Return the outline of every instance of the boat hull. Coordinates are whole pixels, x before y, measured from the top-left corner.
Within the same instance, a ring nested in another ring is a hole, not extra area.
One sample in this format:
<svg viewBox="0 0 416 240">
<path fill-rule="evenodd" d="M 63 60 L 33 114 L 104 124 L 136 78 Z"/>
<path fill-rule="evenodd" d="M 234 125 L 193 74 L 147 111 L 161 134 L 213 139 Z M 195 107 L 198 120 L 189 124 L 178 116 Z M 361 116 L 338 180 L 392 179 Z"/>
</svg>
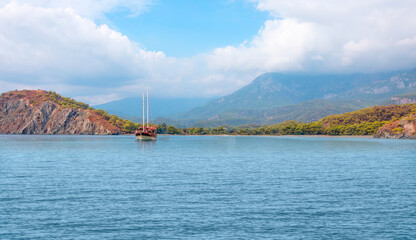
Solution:
<svg viewBox="0 0 416 240">
<path fill-rule="evenodd" d="M 153 136 L 141 134 L 137 134 L 136 136 L 136 140 L 141 141 L 154 141 L 156 140 L 156 136 Z"/>
</svg>

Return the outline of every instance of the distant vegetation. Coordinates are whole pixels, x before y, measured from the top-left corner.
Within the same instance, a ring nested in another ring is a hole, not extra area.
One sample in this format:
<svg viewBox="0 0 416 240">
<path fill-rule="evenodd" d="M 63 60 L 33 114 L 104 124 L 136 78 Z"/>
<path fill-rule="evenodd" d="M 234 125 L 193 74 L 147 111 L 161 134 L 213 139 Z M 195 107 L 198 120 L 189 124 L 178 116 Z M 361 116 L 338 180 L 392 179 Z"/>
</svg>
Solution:
<svg viewBox="0 0 416 240">
<path fill-rule="evenodd" d="M 101 109 L 98 109 L 94 111 L 97 113 L 105 119 L 109 121 L 110 123 L 119 128 L 124 132 L 122 133 L 132 133 L 140 127 L 141 127 L 141 124 L 135 123 L 129 120 L 123 119 L 114 115 L 109 115 L 108 112 Z"/>
<path fill-rule="evenodd" d="M 172 134 L 199 135 L 219 135 L 223 134 L 236 135 L 374 135 L 379 128 L 387 123 L 397 120 L 412 113 L 416 113 L 416 104 L 406 104 L 401 105 L 377 106 L 363 109 L 358 111 L 336 115 L 331 115 L 315 122 L 309 123 L 302 123 L 295 121 L 286 121 L 279 124 L 267 126 L 224 127 L 212 128 L 176 128 L 172 126 L 167 126 L 164 124 L 158 125 L 158 132 Z"/>
<path fill-rule="evenodd" d="M 58 104 L 62 107 L 67 108 L 84 109 L 88 110 L 92 110 L 92 109 L 89 105 L 82 102 L 77 101 L 73 99 L 66 97 L 64 97 L 57 93 L 49 90 L 45 96 L 42 96 L 41 94 L 37 97 L 43 97 L 44 100 L 49 100 Z"/>
<path fill-rule="evenodd" d="M 75 100 L 67 97 L 64 97 L 57 93 L 52 91 L 34 90 L 15 90 L 6 93 L 2 93 L 1 96 L 7 96 L 12 97 L 14 96 L 18 98 L 27 98 L 31 104 L 36 105 L 42 102 L 47 101 L 51 101 L 65 108 L 72 108 L 79 109 L 92 110 L 92 108 L 87 104 Z"/>
<path fill-rule="evenodd" d="M 394 97 L 405 98 L 416 98 L 416 93 L 408 93 L 410 94 L 405 94 L 396 96 Z"/>
</svg>

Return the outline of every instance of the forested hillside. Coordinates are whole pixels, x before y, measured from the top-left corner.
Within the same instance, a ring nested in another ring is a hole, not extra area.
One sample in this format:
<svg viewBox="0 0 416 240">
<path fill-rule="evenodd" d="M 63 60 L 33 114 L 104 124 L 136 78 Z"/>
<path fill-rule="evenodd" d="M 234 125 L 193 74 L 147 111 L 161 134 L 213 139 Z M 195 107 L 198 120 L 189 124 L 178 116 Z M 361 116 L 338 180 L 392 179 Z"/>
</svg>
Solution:
<svg viewBox="0 0 416 240">
<path fill-rule="evenodd" d="M 303 123 L 292 120 L 281 123 L 275 125 L 263 126 L 254 125 L 248 126 L 232 127 L 222 126 L 215 128 L 204 128 L 200 127 L 186 128 L 176 128 L 172 126 L 161 125 L 158 131 L 173 134 L 189 134 L 193 135 L 216 134 L 229 134 L 252 135 L 374 135 L 382 126 L 399 120 L 405 118 L 410 121 L 410 115 L 416 113 L 416 104 L 406 104 L 403 105 L 375 106 L 352 112 L 335 115 L 331 115 L 311 123 Z"/>
</svg>

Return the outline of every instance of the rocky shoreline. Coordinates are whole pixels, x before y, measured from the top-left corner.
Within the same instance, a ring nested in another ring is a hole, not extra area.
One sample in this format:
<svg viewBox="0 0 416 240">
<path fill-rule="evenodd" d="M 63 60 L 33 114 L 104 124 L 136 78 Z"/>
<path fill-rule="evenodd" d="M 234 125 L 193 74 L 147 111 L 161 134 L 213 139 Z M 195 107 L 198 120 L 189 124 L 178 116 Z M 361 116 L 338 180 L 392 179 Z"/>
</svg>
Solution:
<svg viewBox="0 0 416 240">
<path fill-rule="evenodd" d="M 377 138 L 399 139 L 415 139 L 416 141 L 416 114 L 412 114 L 408 116 L 396 121 L 387 124 L 381 127 L 377 132 L 374 137 Z"/>
<path fill-rule="evenodd" d="M 90 135 L 110 135 L 121 134 L 121 130 L 104 119 L 98 114 L 92 110 L 69 108 L 63 107 L 53 101 L 47 100 L 42 96 L 48 92 L 39 90 L 37 91 L 17 91 L 4 94 L 0 97 L 0 134 L 48 134 L 46 135 L 61 134 Z"/>
</svg>

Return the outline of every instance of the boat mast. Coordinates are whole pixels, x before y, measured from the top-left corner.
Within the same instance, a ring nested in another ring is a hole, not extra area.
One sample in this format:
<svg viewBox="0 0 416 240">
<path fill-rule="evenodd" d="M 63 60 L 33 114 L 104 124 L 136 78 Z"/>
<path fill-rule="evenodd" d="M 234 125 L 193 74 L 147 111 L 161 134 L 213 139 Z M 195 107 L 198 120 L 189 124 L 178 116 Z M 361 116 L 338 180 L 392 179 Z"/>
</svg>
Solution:
<svg viewBox="0 0 416 240">
<path fill-rule="evenodd" d="M 145 122 L 145 98 L 144 93 L 142 94 L 143 98 L 143 122 L 142 129 L 144 132 Z"/>
<path fill-rule="evenodd" d="M 149 127 L 149 94 L 147 89 L 147 127 Z"/>
</svg>

